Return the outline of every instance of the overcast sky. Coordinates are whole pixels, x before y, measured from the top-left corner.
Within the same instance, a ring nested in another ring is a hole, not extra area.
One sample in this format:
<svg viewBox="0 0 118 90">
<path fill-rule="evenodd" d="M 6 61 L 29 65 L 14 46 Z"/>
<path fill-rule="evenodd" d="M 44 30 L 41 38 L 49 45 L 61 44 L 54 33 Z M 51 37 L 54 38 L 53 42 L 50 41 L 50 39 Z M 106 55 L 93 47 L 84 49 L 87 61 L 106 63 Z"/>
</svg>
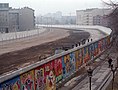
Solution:
<svg viewBox="0 0 118 90">
<path fill-rule="evenodd" d="M 1 3 L 9 3 L 10 5 L 10 7 L 17 8 L 21 8 L 27 6 L 34 9 L 35 11 L 35 15 L 43 14 L 41 15 L 43 15 L 47 13 L 52 13 L 57 11 L 61 11 L 63 14 L 64 15 L 69 15 L 69 13 L 73 14 L 73 16 L 76 12 L 76 10 L 79 10 L 89 8 L 100 8 L 98 7 L 103 8 L 104 6 L 104 5 L 102 1 L 103 0 L 0 0 Z M 107 1 L 109 0 L 105 0 L 103 1 Z"/>
</svg>

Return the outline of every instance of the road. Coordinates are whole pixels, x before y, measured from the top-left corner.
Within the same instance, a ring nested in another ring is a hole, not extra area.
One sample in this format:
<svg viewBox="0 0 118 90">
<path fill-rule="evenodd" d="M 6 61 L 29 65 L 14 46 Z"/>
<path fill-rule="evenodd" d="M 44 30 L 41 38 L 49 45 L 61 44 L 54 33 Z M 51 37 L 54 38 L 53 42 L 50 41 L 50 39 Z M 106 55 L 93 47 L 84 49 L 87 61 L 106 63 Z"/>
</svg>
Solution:
<svg viewBox="0 0 118 90">
<path fill-rule="evenodd" d="M 82 29 L 85 31 L 90 33 L 90 38 L 94 39 L 92 40 L 97 40 L 105 36 L 106 35 L 101 32 L 101 31 L 90 29 Z"/>
</svg>

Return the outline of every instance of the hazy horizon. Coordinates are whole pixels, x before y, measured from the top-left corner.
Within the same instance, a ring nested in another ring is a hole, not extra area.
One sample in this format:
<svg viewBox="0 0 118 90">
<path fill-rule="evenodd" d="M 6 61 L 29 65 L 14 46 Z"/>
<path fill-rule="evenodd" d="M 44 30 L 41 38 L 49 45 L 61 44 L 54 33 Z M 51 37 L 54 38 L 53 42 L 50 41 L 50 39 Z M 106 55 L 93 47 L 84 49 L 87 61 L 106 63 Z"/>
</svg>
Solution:
<svg viewBox="0 0 118 90">
<path fill-rule="evenodd" d="M 55 13 L 57 11 L 61 11 L 63 15 L 69 15 L 71 12 L 71 15 L 75 15 L 76 14 L 76 10 L 81 10 L 89 8 L 105 8 L 105 6 L 104 6 L 105 4 L 103 4 L 102 0 L 81 0 L 83 1 L 77 0 L 23 0 L 25 1 L 17 0 L 18 1 L 14 0 L 1 0 L 1 3 L 9 3 L 9 6 L 13 8 L 16 8 L 29 7 L 35 10 L 35 14 L 36 16 L 39 15 L 43 15 L 49 13 Z M 103 1 L 107 1 L 109 0 L 105 0 Z"/>
</svg>

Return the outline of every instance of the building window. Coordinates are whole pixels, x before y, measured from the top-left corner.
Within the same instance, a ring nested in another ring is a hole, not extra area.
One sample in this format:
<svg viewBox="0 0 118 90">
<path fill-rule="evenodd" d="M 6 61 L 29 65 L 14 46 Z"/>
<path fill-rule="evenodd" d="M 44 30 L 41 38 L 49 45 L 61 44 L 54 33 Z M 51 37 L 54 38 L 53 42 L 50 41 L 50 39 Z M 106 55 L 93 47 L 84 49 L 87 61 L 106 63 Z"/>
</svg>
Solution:
<svg viewBox="0 0 118 90">
<path fill-rule="evenodd" d="M 7 8 L 8 8 L 8 4 L 4 4 L 4 7 Z"/>
<path fill-rule="evenodd" d="M 0 4 L 0 8 L 2 8 L 2 4 Z"/>
</svg>

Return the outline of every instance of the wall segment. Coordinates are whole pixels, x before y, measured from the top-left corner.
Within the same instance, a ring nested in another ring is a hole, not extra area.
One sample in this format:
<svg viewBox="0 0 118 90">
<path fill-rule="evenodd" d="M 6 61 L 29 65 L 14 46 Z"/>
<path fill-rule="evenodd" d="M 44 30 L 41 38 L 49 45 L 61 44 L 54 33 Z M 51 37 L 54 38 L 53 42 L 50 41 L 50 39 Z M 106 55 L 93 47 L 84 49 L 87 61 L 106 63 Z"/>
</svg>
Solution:
<svg viewBox="0 0 118 90">
<path fill-rule="evenodd" d="M 103 31 L 104 29 L 108 30 L 106 28 L 102 28 L 97 26 L 95 29 L 98 29 L 106 33 L 107 35 L 98 40 L 94 41 L 82 46 L 78 47 L 76 47 L 67 51 L 63 52 L 59 54 L 55 54 L 55 55 L 41 61 L 34 64 L 28 66 L 24 68 L 22 68 L 11 73 L 9 73 L 5 75 L 0 76 L 0 90 L 5 89 L 9 90 L 10 88 L 13 90 L 41 90 L 39 89 L 48 90 L 56 90 L 56 84 L 58 84 L 58 82 L 68 77 L 73 73 L 77 71 L 80 67 L 81 66 L 91 60 L 95 60 L 92 58 L 94 58 L 106 49 L 109 45 L 111 41 L 111 38 L 109 34 L 110 30 L 109 32 Z M 93 27 L 85 27 L 90 29 Z"/>
</svg>

